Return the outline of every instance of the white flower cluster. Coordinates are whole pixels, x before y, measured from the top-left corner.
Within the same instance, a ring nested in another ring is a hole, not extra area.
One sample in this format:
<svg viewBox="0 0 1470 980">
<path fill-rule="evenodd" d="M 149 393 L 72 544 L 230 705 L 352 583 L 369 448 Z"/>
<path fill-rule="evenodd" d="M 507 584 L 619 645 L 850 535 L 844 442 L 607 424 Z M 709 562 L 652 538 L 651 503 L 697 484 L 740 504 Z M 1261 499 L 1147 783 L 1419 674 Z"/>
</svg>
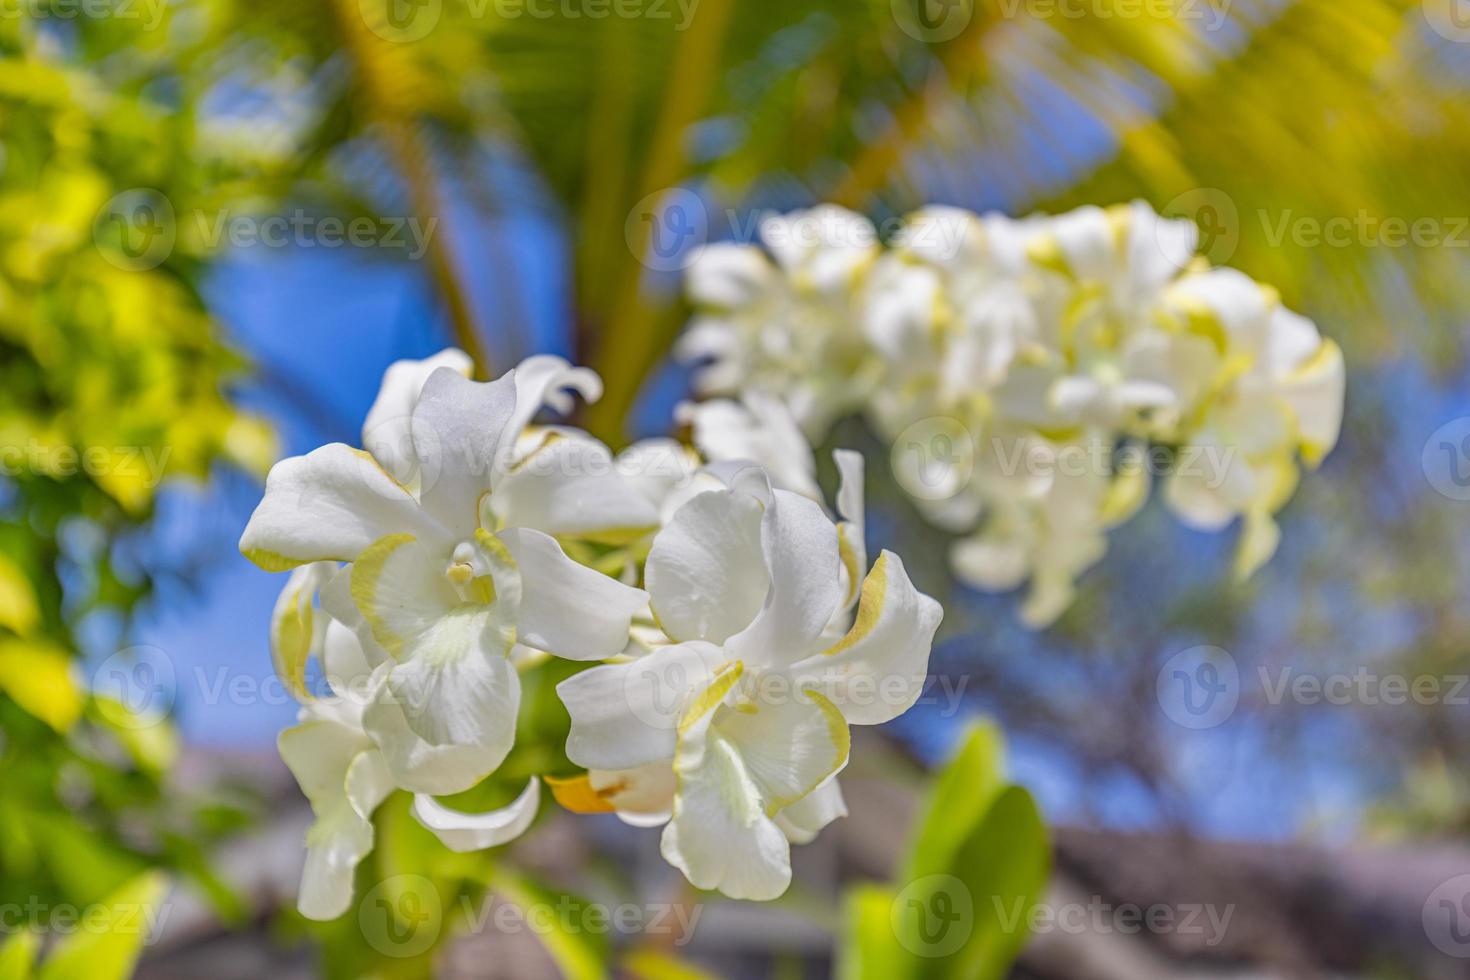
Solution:
<svg viewBox="0 0 1470 980">
<path fill-rule="evenodd" d="M 553 657 L 598 663 L 557 688 L 573 720 L 566 752 L 581 774 L 546 778 L 559 802 L 576 811 L 612 812 L 637 825 L 663 824 L 662 853 L 696 885 L 740 898 L 774 899 L 790 884 L 789 844 L 805 842 L 845 810 L 835 776 L 848 762 L 850 724 L 879 724 L 908 710 L 920 693 L 941 608 L 913 587 L 898 557 L 885 551 L 869 570 L 863 531 L 862 459 L 841 451 L 837 520 L 816 499 L 809 448 L 788 418 L 776 423 L 786 441 L 755 440 L 741 456 L 775 460 L 774 473 L 747 461 L 703 466 L 692 451 L 669 439 L 639 443 L 618 456 L 579 429 L 528 425 L 544 405 L 566 414 L 575 392 L 594 400 L 602 388 L 595 374 L 554 357 L 534 357 L 494 383 L 469 381 L 470 359 L 453 349 L 428 360 L 393 364 L 363 429 L 364 451 L 336 444 L 276 464 L 240 543 L 242 553 L 269 571 L 293 570 L 272 617 L 271 644 L 277 671 L 302 702 L 300 724 L 281 734 L 280 749 L 316 814 L 298 905 L 308 918 L 333 919 L 350 908 L 354 868 L 374 847 L 373 811 L 395 790 L 414 794 L 413 816 L 454 851 L 500 846 L 525 832 L 538 812 L 542 780 L 532 779 L 514 803 L 490 813 L 461 813 L 435 798 L 469 790 L 502 765 L 514 744 L 522 673 Z M 703 431 L 729 450 L 741 437 L 736 427 L 707 416 Z M 307 679 L 310 659 L 319 658 L 328 694 L 316 698 Z"/>
<path fill-rule="evenodd" d="M 720 244 L 706 248 L 689 271 L 688 288 L 699 313 L 680 343 L 678 355 L 702 366 L 696 383 L 701 394 L 764 392 L 787 404 L 809 438 L 819 443 L 837 417 L 860 413 L 893 445 L 896 474 L 931 521 L 962 536 L 950 555 L 958 577 L 983 589 L 1004 590 L 1032 582 L 1022 616 L 1035 627 L 1049 624 L 1071 604 L 1076 578 L 1104 555 L 1107 530 L 1130 517 L 1147 498 L 1153 475 L 1163 479 L 1166 503 L 1189 526 L 1216 531 L 1244 517 L 1236 574 L 1246 578 L 1274 553 L 1279 532 L 1273 517 L 1294 492 L 1301 461 L 1315 466 L 1337 442 L 1345 391 L 1341 350 L 1308 320 L 1282 307 L 1275 293 L 1235 270 L 1211 267 L 1196 252 L 1198 232 L 1193 222 L 1163 219 L 1139 203 L 1016 220 L 935 206 L 910 216 L 885 247 L 869 220 L 831 205 L 763 220 L 762 245 Z"/>
</svg>

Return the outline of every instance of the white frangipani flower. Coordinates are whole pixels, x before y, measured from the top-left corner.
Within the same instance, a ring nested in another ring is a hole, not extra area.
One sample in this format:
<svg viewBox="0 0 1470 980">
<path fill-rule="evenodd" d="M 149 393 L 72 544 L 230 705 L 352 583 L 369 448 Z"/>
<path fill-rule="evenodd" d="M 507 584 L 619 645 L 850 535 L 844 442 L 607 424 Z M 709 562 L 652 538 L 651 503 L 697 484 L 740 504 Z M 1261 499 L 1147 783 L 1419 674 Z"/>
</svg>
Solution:
<svg viewBox="0 0 1470 980">
<path fill-rule="evenodd" d="M 1281 308 L 1273 294 L 1236 271 L 1211 268 L 1197 253 L 1199 231 L 1191 221 L 1163 218 L 1141 201 L 1018 220 L 937 206 L 912 214 L 883 249 L 788 254 L 766 242 L 775 262 L 753 246 L 730 246 L 690 273 L 690 294 L 700 311 L 679 353 L 706 364 L 697 381 L 703 394 L 731 393 L 755 388 L 786 403 L 812 441 L 820 441 L 835 416 L 861 411 L 895 447 L 896 474 L 932 523 L 965 536 L 955 547 L 952 564 L 963 580 L 986 589 L 1032 585 L 1022 616 L 1033 626 L 1047 625 L 1070 605 L 1076 578 L 1104 555 L 1107 530 L 1139 509 L 1156 474 L 1171 508 L 1192 526 L 1216 530 L 1244 517 L 1237 573 L 1246 576 L 1271 556 L 1279 533 L 1272 516 L 1291 497 L 1302 462 L 1312 467 L 1334 446 L 1340 426 L 1344 384 L 1341 352 L 1306 320 Z M 1173 469 L 1155 474 L 1113 467 L 1112 452 L 1138 446 L 1174 451 Z M 1095 461 L 1087 472 L 1057 480 L 1051 463 L 1080 448 Z M 933 480 L 935 464 L 945 466 L 955 425 L 970 441 L 949 479 Z M 793 223 L 842 213 L 838 229 L 863 219 L 827 208 L 792 215 Z M 1023 467 L 1001 464 L 1020 446 Z M 722 428 L 750 442 L 728 419 Z M 820 254 L 821 275 L 806 268 Z"/>
<path fill-rule="evenodd" d="M 552 534 L 657 525 L 657 512 L 645 499 L 618 486 L 610 452 L 593 440 L 550 432 L 529 456 L 515 451 L 524 427 L 547 399 L 566 405 L 563 387 L 597 395 L 596 377 L 555 358 L 537 357 L 494 383 L 472 383 L 455 364 L 437 366 L 414 392 L 424 366 L 395 365 L 376 406 L 371 435 L 407 433 L 408 440 L 368 439 L 410 483 L 394 477 L 377 456 L 337 444 L 276 464 L 267 480 L 265 495 L 241 538 L 241 551 L 269 571 L 320 561 L 348 563 L 323 594 L 323 606 L 386 652 L 382 681 L 362 715 L 363 727 L 378 745 L 395 784 L 413 792 L 446 795 L 468 789 L 497 768 L 513 744 L 520 683 L 509 656 L 517 643 L 569 659 L 603 660 L 624 648 L 632 618 L 647 602 L 646 594 L 570 560 Z M 393 412 L 408 406 L 407 425 L 395 424 Z"/>
<path fill-rule="evenodd" d="M 364 711 L 375 703 L 385 678 L 389 654 L 322 608 L 314 608 L 315 592 L 346 581 L 350 572 L 331 563 L 313 563 L 294 570 L 272 620 L 273 653 L 278 666 L 287 665 L 287 682 L 303 703 L 298 725 L 280 734 L 278 748 L 311 805 L 316 819 L 307 836 L 307 855 L 297 907 L 306 918 L 329 921 L 344 914 L 351 905 L 355 866 L 374 848 L 373 812 L 398 786 L 377 740 L 364 727 Z M 530 827 L 539 806 L 539 780 L 532 779 L 517 800 L 501 810 L 480 814 L 458 813 L 423 794 L 416 794 L 412 811 L 416 819 L 454 850 L 481 849 L 509 842 Z M 303 679 L 309 657 L 319 657 L 330 695 L 317 699 L 308 692 Z M 303 648 L 295 643 L 303 635 L 308 639 Z"/>
<path fill-rule="evenodd" d="M 914 590 L 898 557 L 885 551 L 863 582 L 858 611 L 850 631 L 834 641 L 829 627 L 851 604 L 843 567 L 862 560 L 861 528 L 841 533 L 818 503 L 786 490 L 773 489 L 765 472 L 749 466 L 719 468 L 725 485 L 689 499 L 654 540 L 645 573 L 653 611 L 672 642 L 631 661 L 592 667 L 557 688 L 573 719 L 566 753 L 589 775 L 559 788 L 559 796 L 573 808 L 614 810 L 631 822 L 664 823 L 662 853 L 696 885 L 739 898 L 768 899 L 782 894 L 790 880 L 789 843 L 807 841 L 826 823 L 845 812 L 834 776 L 848 761 L 848 724 L 878 724 L 898 716 L 918 699 L 925 678 L 930 645 L 942 614 L 938 604 Z M 861 506 L 860 492 L 847 492 L 842 507 Z"/>
</svg>

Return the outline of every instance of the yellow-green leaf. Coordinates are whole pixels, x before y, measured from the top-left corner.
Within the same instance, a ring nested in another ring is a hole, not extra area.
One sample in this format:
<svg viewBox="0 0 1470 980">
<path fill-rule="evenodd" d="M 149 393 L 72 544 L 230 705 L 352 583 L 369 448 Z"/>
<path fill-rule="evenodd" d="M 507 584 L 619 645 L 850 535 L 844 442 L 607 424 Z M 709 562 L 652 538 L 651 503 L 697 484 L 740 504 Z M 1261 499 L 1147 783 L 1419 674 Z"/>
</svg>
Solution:
<svg viewBox="0 0 1470 980">
<path fill-rule="evenodd" d="M 167 881 L 162 873 L 154 871 L 143 874 L 129 881 L 95 906 L 88 909 L 88 924 L 65 939 L 47 960 L 37 975 L 37 980 L 125 980 L 133 974 L 136 963 L 152 929 L 162 924 Z"/>
<path fill-rule="evenodd" d="M 84 699 L 71 658 L 65 650 L 45 642 L 22 640 L 12 640 L 0 644 L 0 688 L 24 710 L 45 722 L 59 732 L 68 732 L 83 711 Z"/>
</svg>

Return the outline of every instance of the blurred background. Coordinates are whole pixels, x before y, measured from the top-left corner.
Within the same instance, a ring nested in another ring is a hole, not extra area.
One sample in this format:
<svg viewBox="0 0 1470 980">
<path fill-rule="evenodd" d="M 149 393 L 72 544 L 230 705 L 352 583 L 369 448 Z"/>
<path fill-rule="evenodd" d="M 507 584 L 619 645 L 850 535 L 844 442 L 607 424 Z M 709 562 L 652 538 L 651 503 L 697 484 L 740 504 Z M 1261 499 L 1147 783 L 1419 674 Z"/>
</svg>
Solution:
<svg viewBox="0 0 1470 980">
<path fill-rule="evenodd" d="M 735 908 L 706 920 L 687 953 L 717 975 L 825 976 L 832 966 L 834 889 L 848 880 L 888 875 L 923 770 L 944 760 L 967 723 L 990 717 L 1007 733 L 1009 777 L 1036 796 L 1056 843 L 1052 893 L 1118 903 L 1235 910 L 1221 932 L 1039 929 L 1014 970 L 1030 977 L 1470 976 L 1470 779 L 1463 763 L 1470 734 L 1470 369 L 1470 4 L 1457 0 L 252 0 L 0 0 L 0 893 L 0 902 L 42 894 L 84 903 L 151 865 L 180 871 L 201 898 L 144 956 L 143 976 L 318 975 L 322 968 L 299 926 L 274 915 L 293 890 L 303 808 L 273 751 L 296 706 L 271 679 L 266 627 L 282 581 L 249 565 L 234 547 L 270 462 L 334 440 L 352 443 L 388 363 L 460 345 L 493 377 L 533 352 L 555 352 L 600 371 L 609 391 L 580 421 L 610 443 L 669 432 L 690 378 L 667 354 L 688 314 L 679 272 L 702 243 L 751 237 L 758 214 L 834 200 L 881 220 L 933 202 L 1018 215 L 1139 199 L 1202 225 L 1202 253 L 1269 283 L 1342 345 L 1349 367 L 1342 443 L 1282 514 L 1282 549 L 1247 585 L 1229 578 L 1234 537 L 1183 530 L 1157 502 L 1117 532 L 1074 607 L 1050 630 L 1026 630 L 1011 596 L 984 596 L 949 583 L 941 540 L 894 487 L 885 449 L 854 420 L 831 437 L 868 455 L 870 539 L 895 547 L 948 610 L 927 699 L 879 735 L 848 796 L 854 813 L 799 865 L 803 894 L 777 913 Z M 1167 694 L 1170 677 L 1221 665 L 1230 705 L 1201 724 Z M 656 891 L 656 846 L 598 824 L 603 861 Z M 469 953 L 440 963 L 447 975 L 537 975 Z M 554 854 L 571 832 L 555 821 L 525 846 Z"/>
</svg>

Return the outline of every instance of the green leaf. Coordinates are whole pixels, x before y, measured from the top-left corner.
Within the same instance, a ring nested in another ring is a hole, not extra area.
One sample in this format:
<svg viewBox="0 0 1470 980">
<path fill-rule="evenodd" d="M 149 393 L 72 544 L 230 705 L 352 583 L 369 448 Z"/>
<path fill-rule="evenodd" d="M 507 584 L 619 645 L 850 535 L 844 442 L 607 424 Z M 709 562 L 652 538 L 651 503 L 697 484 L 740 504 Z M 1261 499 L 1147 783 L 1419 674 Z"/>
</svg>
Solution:
<svg viewBox="0 0 1470 980">
<path fill-rule="evenodd" d="M 1040 899 L 1050 874 L 1051 852 L 1047 833 L 1034 800 L 1024 788 L 1013 786 L 1001 792 L 977 831 L 964 841 L 957 854 L 952 872 L 968 890 L 972 901 L 973 924 L 969 938 L 955 954 L 936 960 L 928 974 L 946 980 L 997 980 L 1005 976 L 1026 942 L 1031 910 Z"/>
<path fill-rule="evenodd" d="M 998 727 L 991 722 L 976 722 L 968 727 L 951 759 L 935 778 L 913 831 L 908 855 L 900 879 L 909 882 L 949 870 L 956 852 L 966 837 L 972 833 L 1004 786 L 1004 738 Z"/>
<path fill-rule="evenodd" d="M 570 896 L 555 893 L 522 876 L 503 868 L 497 868 L 490 882 L 492 890 L 525 911 L 537 905 L 556 909 L 558 914 L 542 917 L 535 932 L 566 980 L 596 980 L 606 975 L 603 966 L 608 953 L 606 935 L 589 928 L 566 928 L 574 923 L 568 921 L 578 908 L 587 909 L 589 904 L 574 898 L 566 905 Z M 561 915 L 563 907 L 571 910 Z"/>
<path fill-rule="evenodd" d="M 39 947 L 39 938 L 32 932 L 19 932 L 10 937 L 0 948 L 0 980 L 29 980 Z"/>
<path fill-rule="evenodd" d="M 863 884 L 850 889 L 844 897 L 844 931 L 838 953 L 837 976 L 842 980 L 906 980 L 918 974 L 919 960 L 899 942 L 893 926 L 893 910 L 898 897 L 894 890 L 886 886 Z"/>
<path fill-rule="evenodd" d="M 131 976 L 151 927 L 156 920 L 167 888 L 167 878 L 160 872 L 148 872 L 133 879 L 113 893 L 104 901 L 88 909 L 81 928 L 59 945 L 38 974 L 38 980 L 72 980 L 83 977 L 93 980 L 124 980 Z"/>
</svg>

